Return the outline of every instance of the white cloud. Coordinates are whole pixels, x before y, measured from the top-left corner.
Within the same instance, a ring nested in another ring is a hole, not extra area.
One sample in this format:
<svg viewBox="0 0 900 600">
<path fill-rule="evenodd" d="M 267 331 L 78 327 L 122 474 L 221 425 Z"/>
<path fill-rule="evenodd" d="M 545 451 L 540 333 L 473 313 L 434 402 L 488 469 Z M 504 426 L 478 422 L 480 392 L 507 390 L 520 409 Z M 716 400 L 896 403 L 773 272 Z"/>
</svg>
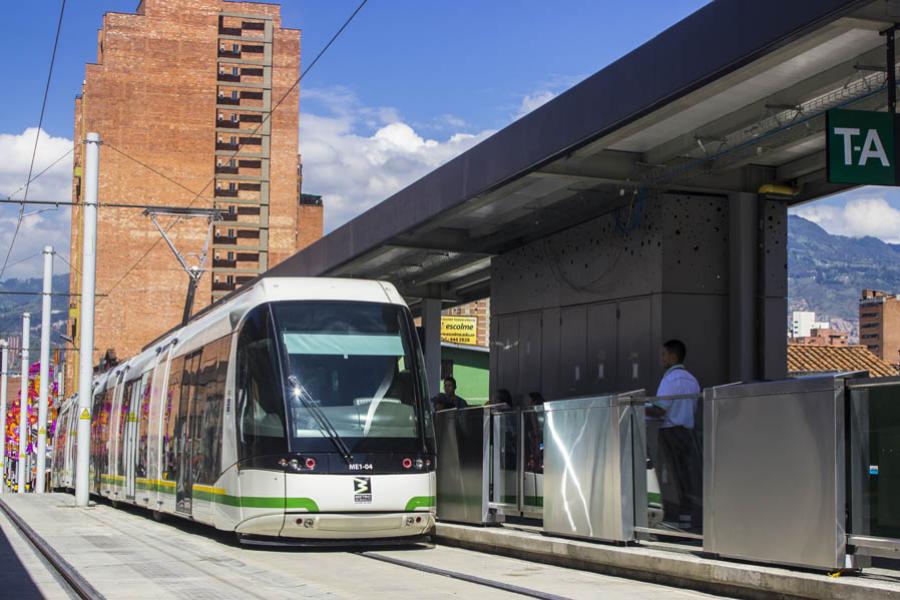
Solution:
<svg viewBox="0 0 900 600">
<path fill-rule="evenodd" d="M 306 193 L 322 194 L 325 206 L 326 230 L 331 230 L 356 216 L 489 136 L 493 131 L 468 132 L 459 131 L 440 139 L 428 139 L 402 119 L 395 109 L 387 107 L 366 107 L 346 88 L 304 90 L 304 101 L 315 105 L 315 109 L 303 109 L 300 119 L 300 151 L 302 155 L 304 176 L 303 188 Z M 461 125 L 465 122 L 442 116 L 445 122 Z"/>
<path fill-rule="evenodd" d="M 63 205 L 58 209 L 32 205 L 27 207 L 4 277 L 31 277 L 40 276 L 40 258 L 35 258 L 22 262 L 18 261 L 41 252 L 43 246 L 48 243 L 63 245 L 58 249 L 67 254 L 70 225 L 70 210 Z M 39 131 L 35 128 L 28 128 L 20 134 L 0 133 L 0 195 L 5 199 L 15 192 L 14 198 L 22 199 L 34 146 L 35 136 Z M 34 200 L 68 201 L 71 196 L 72 155 L 71 153 L 31 184 L 27 198 Z M 72 147 L 72 140 L 60 137 L 54 137 L 41 130 L 32 176 L 38 174 Z M 18 205 L 2 205 L 0 209 L 0 266 L 10 246 L 17 221 L 19 210 Z M 65 272 L 67 268 L 62 261 L 57 261 L 54 266 L 55 272 Z"/>
<path fill-rule="evenodd" d="M 548 90 L 543 90 L 528 94 L 522 98 L 520 105 L 516 114 L 516 118 L 519 118 L 531 112 L 556 97 L 558 93 Z"/>
<path fill-rule="evenodd" d="M 844 206 L 821 205 L 813 204 L 796 209 L 792 212 L 817 224 L 832 234 L 854 237 L 873 236 L 890 243 L 900 243 L 900 211 L 881 197 L 860 197 L 847 201 Z"/>
</svg>

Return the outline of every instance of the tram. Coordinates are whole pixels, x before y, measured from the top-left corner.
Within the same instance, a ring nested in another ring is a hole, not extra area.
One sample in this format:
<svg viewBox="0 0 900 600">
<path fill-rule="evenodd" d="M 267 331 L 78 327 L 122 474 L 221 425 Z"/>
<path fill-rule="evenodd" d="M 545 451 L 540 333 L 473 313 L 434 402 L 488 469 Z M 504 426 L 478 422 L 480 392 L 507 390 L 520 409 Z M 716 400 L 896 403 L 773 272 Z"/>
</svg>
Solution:
<svg viewBox="0 0 900 600">
<path fill-rule="evenodd" d="M 409 310 L 394 286 L 384 282 L 318 278 L 263 278 L 227 300 L 203 310 L 186 325 L 168 333 L 122 364 L 94 377 L 91 411 L 79 413 L 77 397 L 68 398 L 61 407 L 54 436 L 51 485 L 67 490 L 74 487 L 77 424 L 80 418 L 91 419 L 90 493 L 152 510 L 157 517 L 168 513 L 237 533 L 241 541 L 406 539 L 430 534 L 435 524 L 435 447 L 421 350 Z"/>
</svg>

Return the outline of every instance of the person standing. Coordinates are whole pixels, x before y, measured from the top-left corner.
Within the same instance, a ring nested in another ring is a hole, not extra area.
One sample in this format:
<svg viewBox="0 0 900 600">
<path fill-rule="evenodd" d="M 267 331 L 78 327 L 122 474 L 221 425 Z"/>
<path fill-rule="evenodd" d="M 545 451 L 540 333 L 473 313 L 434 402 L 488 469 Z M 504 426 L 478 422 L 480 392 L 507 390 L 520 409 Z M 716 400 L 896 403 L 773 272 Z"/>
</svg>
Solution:
<svg viewBox="0 0 900 600">
<path fill-rule="evenodd" d="M 686 346 L 681 340 L 673 339 L 664 343 L 661 349 L 661 363 L 665 371 L 658 388 L 655 401 L 647 409 L 647 416 L 659 420 L 658 453 L 668 475 L 674 480 L 670 486 L 661 485 L 666 521 L 677 521 L 682 526 L 693 529 L 701 527 L 702 511 L 701 495 L 702 491 L 702 460 L 694 433 L 697 402 L 701 389 L 698 380 L 685 368 Z"/>
<path fill-rule="evenodd" d="M 456 408 L 456 409 L 467 408 L 469 404 L 463 399 L 456 395 L 456 380 L 451 376 L 446 376 L 443 381 L 444 392 L 431 400 L 435 411 Z"/>
</svg>

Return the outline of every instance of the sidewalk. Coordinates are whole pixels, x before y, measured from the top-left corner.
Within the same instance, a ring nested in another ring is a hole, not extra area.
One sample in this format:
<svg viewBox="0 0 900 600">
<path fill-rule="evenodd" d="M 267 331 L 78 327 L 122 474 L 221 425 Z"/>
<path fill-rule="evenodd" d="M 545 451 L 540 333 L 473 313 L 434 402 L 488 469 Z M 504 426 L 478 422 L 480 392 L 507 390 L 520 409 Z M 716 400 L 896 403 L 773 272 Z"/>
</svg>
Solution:
<svg viewBox="0 0 900 600">
<path fill-rule="evenodd" d="M 876 570 L 859 576 L 830 577 L 826 574 L 703 557 L 697 549 L 675 547 L 663 544 L 620 546 L 545 536 L 535 529 L 515 526 L 485 527 L 438 523 L 437 528 L 438 543 L 584 570 L 706 592 L 748 598 L 811 598 L 833 600 L 865 600 L 900 599 L 900 573 Z"/>
</svg>

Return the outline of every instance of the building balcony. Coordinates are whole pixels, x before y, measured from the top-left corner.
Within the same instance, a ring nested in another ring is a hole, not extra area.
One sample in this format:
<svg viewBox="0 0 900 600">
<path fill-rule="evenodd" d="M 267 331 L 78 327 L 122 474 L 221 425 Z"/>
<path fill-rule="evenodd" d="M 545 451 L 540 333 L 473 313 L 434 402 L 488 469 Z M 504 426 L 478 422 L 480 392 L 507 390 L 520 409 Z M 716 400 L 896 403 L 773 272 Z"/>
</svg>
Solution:
<svg viewBox="0 0 900 600">
<path fill-rule="evenodd" d="M 234 98 L 230 96 L 219 95 L 217 98 L 217 103 L 221 105 L 232 105 L 236 106 L 240 105 L 240 98 Z"/>
<path fill-rule="evenodd" d="M 235 129 L 240 129 L 240 121 L 233 121 L 229 119 L 221 119 L 217 118 L 216 123 L 216 127 L 220 128 Z"/>
<path fill-rule="evenodd" d="M 220 24 L 218 31 L 219 35 L 240 36 L 242 35 L 242 28 L 238 27 L 227 27 Z"/>
<path fill-rule="evenodd" d="M 236 198 L 238 195 L 238 189 L 219 188 L 214 189 L 214 197 L 221 198 Z"/>
<path fill-rule="evenodd" d="M 216 150 L 231 150 L 235 151 L 239 150 L 240 146 L 238 143 L 234 143 L 217 141 L 215 146 Z"/>
<path fill-rule="evenodd" d="M 239 173 L 239 168 L 236 166 L 220 165 L 215 166 L 215 174 L 231 174 L 235 175 Z"/>
<path fill-rule="evenodd" d="M 241 58 L 242 53 L 240 49 L 239 50 L 235 50 L 219 48 L 218 53 L 218 57 L 223 58 Z"/>
<path fill-rule="evenodd" d="M 241 76 L 228 73 L 221 73 L 221 72 L 217 74 L 217 81 L 224 82 L 241 82 Z"/>
<path fill-rule="evenodd" d="M 241 24 L 241 29 L 247 31 L 265 31 L 265 23 L 263 22 L 243 21 Z"/>
</svg>

